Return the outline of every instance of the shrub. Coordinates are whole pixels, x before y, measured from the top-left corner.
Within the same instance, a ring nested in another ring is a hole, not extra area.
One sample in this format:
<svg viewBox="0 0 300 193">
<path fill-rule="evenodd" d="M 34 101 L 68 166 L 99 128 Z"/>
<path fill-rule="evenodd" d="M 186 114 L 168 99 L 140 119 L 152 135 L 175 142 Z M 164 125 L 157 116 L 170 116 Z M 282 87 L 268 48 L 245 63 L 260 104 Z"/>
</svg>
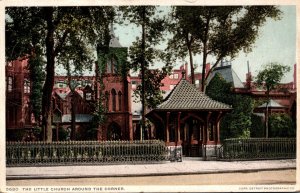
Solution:
<svg viewBox="0 0 300 193">
<path fill-rule="evenodd" d="M 294 125 L 290 116 L 286 114 L 279 113 L 275 113 L 269 116 L 269 127 L 270 137 L 295 137 L 296 135 L 296 129 Z"/>
<path fill-rule="evenodd" d="M 264 131 L 265 126 L 264 123 L 263 118 L 257 115 L 253 114 L 252 113 L 251 120 L 252 124 L 251 127 L 250 136 L 253 138 L 261 137 L 265 137 L 264 134 L 265 129 Z"/>
</svg>

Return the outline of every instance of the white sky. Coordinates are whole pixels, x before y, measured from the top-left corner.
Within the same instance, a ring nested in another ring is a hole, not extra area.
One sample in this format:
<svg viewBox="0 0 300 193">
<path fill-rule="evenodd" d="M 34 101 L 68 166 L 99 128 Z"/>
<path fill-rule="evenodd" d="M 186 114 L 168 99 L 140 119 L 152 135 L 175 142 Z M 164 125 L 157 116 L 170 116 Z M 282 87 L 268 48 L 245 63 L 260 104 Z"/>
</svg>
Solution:
<svg viewBox="0 0 300 193">
<path fill-rule="evenodd" d="M 249 61 L 251 71 L 253 75 L 257 75 L 257 72 L 262 69 L 261 65 L 271 62 L 278 62 L 284 65 L 291 66 L 291 70 L 284 78 L 282 82 L 289 82 L 293 81 L 293 66 L 296 62 L 296 6 L 287 5 L 285 6 L 280 6 L 282 13 L 282 19 L 277 21 L 270 19 L 260 28 L 260 32 L 255 44 L 251 53 L 246 54 L 241 51 L 239 55 L 232 61 L 233 68 L 238 75 L 242 81 L 245 81 L 245 76 L 247 72 L 247 61 Z M 140 30 L 133 26 L 127 26 L 127 27 L 115 25 L 115 33 L 119 38 L 121 45 L 125 47 L 129 47 L 133 41 L 135 41 L 136 36 L 139 35 Z M 202 64 L 202 55 L 197 55 L 194 59 L 194 63 L 198 64 Z M 177 68 L 184 63 L 181 61 L 175 64 L 175 68 Z M 213 58 L 208 57 L 208 62 L 214 62 Z M 160 66 L 159 62 L 153 64 L 156 66 Z M 203 68 L 198 67 L 199 70 Z M 187 58 L 185 61 L 189 61 Z"/>
</svg>

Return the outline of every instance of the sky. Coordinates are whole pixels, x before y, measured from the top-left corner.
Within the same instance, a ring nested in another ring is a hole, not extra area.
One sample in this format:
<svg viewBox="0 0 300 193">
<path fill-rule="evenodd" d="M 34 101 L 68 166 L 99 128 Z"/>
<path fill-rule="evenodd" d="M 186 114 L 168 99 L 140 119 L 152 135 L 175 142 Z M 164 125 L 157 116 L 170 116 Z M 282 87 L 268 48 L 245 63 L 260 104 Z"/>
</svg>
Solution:
<svg viewBox="0 0 300 193">
<path fill-rule="evenodd" d="M 245 81 L 247 70 L 248 72 L 247 61 L 249 61 L 251 74 L 255 76 L 262 69 L 265 64 L 272 62 L 277 62 L 291 67 L 291 71 L 285 75 L 281 82 L 289 82 L 293 81 L 293 66 L 296 62 L 296 6 L 288 5 L 278 6 L 282 12 L 281 20 L 276 20 L 268 19 L 264 26 L 260 27 L 259 35 L 254 45 L 251 53 L 246 54 L 241 51 L 236 58 L 231 61 L 232 66 L 234 70 L 238 75 L 242 81 Z M 119 26 L 115 24 L 114 29 L 116 36 L 119 37 L 119 41 L 123 47 L 129 47 L 136 37 L 141 32 L 132 26 L 123 27 L 125 26 Z M 202 56 L 197 54 L 194 58 L 194 63 L 200 65 L 202 64 Z M 189 61 L 187 57 L 184 61 L 180 60 L 175 64 L 175 68 L 179 68 L 185 61 Z M 159 67 L 162 63 L 156 62 L 153 67 Z M 214 62 L 213 57 L 208 57 L 208 62 Z M 162 9 L 168 9 L 168 7 L 162 7 Z M 162 43 L 161 47 L 164 47 L 165 43 Z M 198 70 L 202 69 L 199 65 Z"/>
</svg>

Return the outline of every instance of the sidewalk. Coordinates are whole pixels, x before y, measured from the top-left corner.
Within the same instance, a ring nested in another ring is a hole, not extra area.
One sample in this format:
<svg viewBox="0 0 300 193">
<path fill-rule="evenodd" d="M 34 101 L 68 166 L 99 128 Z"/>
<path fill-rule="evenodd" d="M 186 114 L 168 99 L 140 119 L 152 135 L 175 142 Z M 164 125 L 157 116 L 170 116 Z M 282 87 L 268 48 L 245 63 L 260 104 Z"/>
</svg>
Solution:
<svg viewBox="0 0 300 193">
<path fill-rule="evenodd" d="M 45 179 L 50 178 L 54 179 L 65 178 L 83 178 L 106 177 L 144 176 L 165 175 L 177 175 L 198 174 L 221 173 L 244 172 L 249 172 L 273 170 L 296 169 L 296 159 L 278 160 L 243 161 L 234 161 L 230 162 L 218 161 L 202 161 L 201 158 L 196 158 L 184 157 L 182 162 L 167 162 L 159 164 L 123 165 L 99 165 L 77 166 L 59 166 L 37 167 L 6 167 L 6 174 L 7 180 L 18 179 Z"/>
</svg>

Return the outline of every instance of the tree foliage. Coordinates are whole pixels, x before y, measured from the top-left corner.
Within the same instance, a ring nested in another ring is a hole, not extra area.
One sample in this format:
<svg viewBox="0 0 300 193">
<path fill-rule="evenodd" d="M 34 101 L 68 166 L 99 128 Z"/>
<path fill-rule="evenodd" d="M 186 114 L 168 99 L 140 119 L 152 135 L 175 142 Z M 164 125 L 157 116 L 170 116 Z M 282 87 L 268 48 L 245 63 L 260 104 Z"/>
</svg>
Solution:
<svg viewBox="0 0 300 193">
<path fill-rule="evenodd" d="M 155 59 L 162 55 L 161 52 L 153 47 L 156 45 L 163 39 L 164 25 L 164 18 L 160 18 L 156 16 L 156 6 L 127 6 L 125 7 L 120 7 L 120 11 L 121 11 L 124 18 L 131 23 L 134 24 L 141 29 L 141 36 L 136 38 L 136 40 L 130 48 L 129 53 L 131 68 L 135 70 L 135 71 L 140 70 L 142 83 L 141 84 L 136 91 L 136 95 L 140 96 L 140 98 L 142 105 L 142 127 L 145 131 L 145 110 L 147 104 L 151 106 L 156 105 L 154 101 L 161 101 L 161 93 L 158 86 L 163 78 L 166 74 L 163 67 L 163 71 L 153 71 L 149 70 L 149 65 L 153 63 Z M 148 85 L 151 83 L 152 85 Z M 151 98 L 156 97 L 158 98 Z M 142 140 L 142 134 L 141 137 Z"/>
<path fill-rule="evenodd" d="M 254 114 L 252 114 L 251 121 L 252 123 L 250 133 L 252 138 L 259 138 L 264 137 L 264 122 L 262 117 Z"/>
<path fill-rule="evenodd" d="M 34 116 L 36 121 L 37 121 L 38 125 L 40 124 L 40 117 L 42 110 L 42 94 L 43 82 L 45 79 L 45 74 L 44 70 L 45 62 L 43 58 L 42 57 L 42 51 L 40 47 L 36 46 L 34 51 L 32 55 L 30 55 L 28 63 L 28 67 L 30 75 L 31 85 L 30 100 L 30 107 Z"/>
<path fill-rule="evenodd" d="M 8 17 L 6 20 L 6 60 L 13 60 L 23 56 L 30 55 L 36 46 L 42 46 L 43 55 L 46 59 L 46 76 L 45 83 L 43 87 L 42 110 L 42 122 L 46 136 L 45 140 L 52 141 L 51 116 L 51 99 L 54 81 L 55 68 L 56 64 L 65 64 L 66 60 L 71 60 L 76 69 L 80 70 L 86 67 L 91 67 L 93 59 L 92 49 L 99 37 L 103 37 L 104 32 L 107 25 L 101 25 L 112 20 L 114 16 L 114 9 L 111 7 L 6 7 L 6 13 Z"/>
<path fill-rule="evenodd" d="M 145 90 L 148 92 L 145 92 L 145 104 L 149 109 L 153 109 L 157 107 L 163 101 L 163 97 L 164 91 L 163 92 L 160 88 L 164 85 L 161 82 L 166 76 L 170 71 L 170 66 L 166 66 L 161 69 L 147 69 L 145 72 Z M 135 96 L 137 97 L 141 96 L 141 85 L 138 85 L 134 93 Z"/>
<path fill-rule="evenodd" d="M 266 65 L 265 65 L 261 71 L 259 71 L 257 76 L 256 77 L 256 82 L 258 86 L 262 86 L 267 92 L 268 95 L 269 93 L 269 92 L 277 87 L 285 74 L 286 73 L 290 71 L 290 67 L 289 66 L 285 66 L 278 63 L 270 63 Z"/>
<path fill-rule="evenodd" d="M 264 70 L 259 71 L 259 72 L 255 79 L 256 79 L 256 84 L 259 86 L 261 86 L 266 89 L 267 101 L 266 109 L 266 113 L 265 118 L 266 116 L 265 124 L 265 128 L 266 130 L 265 135 L 266 133 L 266 138 L 268 138 L 269 132 L 268 133 L 269 127 L 269 122 L 268 124 L 269 118 L 269 112 L 268 108 L 270 97 L 270 91 L 276 88 L 280 82 L 284 75 L 284 74 L 290 70 L 290 68 L 289 66 L 285 66 L 278 63 L 270 63 L 266 65 L 265 65 L 263 69 Z"/>
<path fill-rule="evenodd" d="M 290 116 L 286 114 L 275 113 L 271 115 L 270 115 L 269 119 L 270 125 L 270 137 L 295 137 L 296 135 L 296 128 Z"/>
<path fill-rule="evenodd" d="M 202 55 L 202 62 L 203 66 L 202 71 L 202 91 L 205 91 L 206 83 L 206 77 L 205 73 L 207 58 L 209 55 L 216 58 L 214 63 L 213 63 L 211 71 L 215 68 L 222 58 L 228 57 L 233 58 L 242 50 L 247 53 L 251 51 L 253 44 L 258 36 L 260 27 L 265 23 L 267 18 L 278 19 L 281 12 L 276 6 L 191 6 L 174 6 L 175 12 L 179 12 L 184 16 L 177 18 L 179 24 L 183 24 L 190 28 L 191 37 L 196 38 L 195 43 L 200 44 L 200 51 Z M 178 37 L 174 35 L 175 40 L 180 42 Z"/>
<path fill-rule="evenodd" d="M 201 47 L 199 40 L 195 36 L 193 32 L 194 29 L 193 22 L 196 18 L 194 18 L 198 15 L 194 12 L 194 7 L 180 7 L 174 6 L 171 11 L 170 16 L 167 27 L 168 30 L 173 33 L 173 38 L 168 40 L 168 46 L 166 50 L 168 52 L 172 52 L 174 58 L 178 58 L 184 59 L 189 54 L 189 58 L 192 84 L 196 83 L 195 82 L 194 73 L 193 55 L 200 53 Z"/>
<path fill-rule="evenodd" d="M 228 83 L 217 73 L 214 77 L 210 82 L 208 86 L 206 91 L 207 95 L 213 99 L 227 104 L 232 105 L 233 110 L 225 115 L 222 119 L 220 125 L 221 139 L 232 138 L 246 138 L 250 137 L 250 131 L 252 122 L 251 121 L 251 117 L 254 106 L 254 103 L 250 96 L 245 96 L 233 93 L 231 89 L 232 87 L 232 83 Z"/>
</svg>

